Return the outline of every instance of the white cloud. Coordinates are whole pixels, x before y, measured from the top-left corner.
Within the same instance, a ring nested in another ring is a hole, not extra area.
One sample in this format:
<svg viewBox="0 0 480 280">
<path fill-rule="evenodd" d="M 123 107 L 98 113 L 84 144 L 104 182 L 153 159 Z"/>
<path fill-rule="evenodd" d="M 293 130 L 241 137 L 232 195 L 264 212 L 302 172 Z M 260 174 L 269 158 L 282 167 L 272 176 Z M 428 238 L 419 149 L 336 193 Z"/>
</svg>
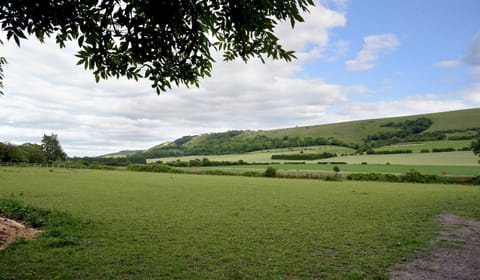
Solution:
<svg viewBox="0 0 480 280">
<path fill-rule="evenodd" d="M 350 47 L 350 42 L 345 40 L 338 40 L 335 44 L 334 48 L 331 55 L 329 56 L 327 60 L 331 62 L 334 62 L 343 57 L 347 55 Z"/>
<path fill-rule="evenodd" d="M 377 61 L 380 54 L 394 49 L 401 44 L 397 37 L 393 34 L 380 34 L 378 35 L 373 35 L 365 37 L 363 47 L 361 51 L 359 51 L 355 59 L 346 61 L 346 66 L 348 71 L 355 72 L 366 71 L 372 69 L 375 65 Z"/>
<path fill-rule="evenodd" d="M 457 59 L 441 61 L 435 64 L 435 66 L 440 67 L 447 68 L 451 68 L 459 66 L 464 65 L 470 66 L 470 72 L 472 76 L 476 78 L 480 78 L 480 33 L 477 33 L 474 38 L 466 53 L 461 59 Z"/>
<path fill-rule="evenodd" d="M 435 63 L 436 68 L 437 67 L 446 68 L 452 68 L 457 67 L 461 65 L 461 61 L 457 60 L 444 60 L 446 61 L 442 61 Z"/>
<path fill-rule="evenodd" d="M 471 106 L 480 106 L 480 83 L 474 83 L 460 92 L 458 95 L 462 98 Z"/>
<path fill-rule="evenodd" d="M 472 43 L 464 59 L 465 59 L 466 63 L 473 66 L 480 66 L 480 33 L 479 33 L 477 34 L 476 34 Z"/>
<path fill-rule="evenodd" d="M 294 29 L 292 29 L 289 21 L 282 22 L 276 28 L 275 32 L 280 39 L 280 43 L 287 49 L 298 51 L 299 55 L 308 58 L 313 58 L 309 56 L 306 56 L 312 48 L 317 50 L 313 57 L 316 58 L 319 56 L 318 52 L 322 50 L 328 44 L 329 40 L 328 34 L 330 29 L 345 26 L 346 22 L 346 18 L 344 14 L 327 8 L 317 1 L 316 6 L 311 8 L 310 9 L 310 13 L 308 13 L 303 16 L 305 21 L 296 24 Z"/>
<path fill-rule="evenodd" d="M 473 66 L 472 68 L 471 66 L 470 72 L 472 75 L 473 76 L 477 78 L 480 78 L 480 66 Z"/>
<path fill-rule="evenodd" d="M 467 107 L 464 101 L 454 98 L 446 99 L 444 95 L 430 94 L 423 95 L 410 96 L 390 101 L 364 102 L 347 103 L 339 108 L 337 112 L 339 119 L 348 120 L 366 119 L 413 115 L 427 113 L 462 109 Z"/>
<path fill-rule="evenodd" d="M 321 3 L 326 6 L 330 8 L 335 9 L 341 11 L 346 11 L 348 4 L 349 0 L 321 0 Z"/>
</svg>

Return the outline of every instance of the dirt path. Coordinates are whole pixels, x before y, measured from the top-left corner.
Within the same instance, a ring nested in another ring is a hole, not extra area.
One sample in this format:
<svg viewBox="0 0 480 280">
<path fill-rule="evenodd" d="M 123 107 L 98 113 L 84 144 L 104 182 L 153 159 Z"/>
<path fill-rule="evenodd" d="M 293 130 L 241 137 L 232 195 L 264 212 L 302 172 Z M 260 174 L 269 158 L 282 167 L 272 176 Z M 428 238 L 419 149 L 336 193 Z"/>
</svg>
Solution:
<svg viewBox="0 0 480 280">
<path fill-rule="evenodd" d="M 390 273 L 390 278 L 395 280 L 404 279 L 416 280 L 433 279 L 449 279 L 476 280 L 480 279 L 480 222 L 475 220 L 462 217 L 450 214 L 444 214 L 440 216 L 442 228 L 438 235 L 432 243 L 430 249 L 420 254 L 418 258 L 395 266 Z"/>
<path fill-rule="evenodd" d="M 20 238 L 32 239 L 42 231 L 35 229 L 26 227 L 22 224 L 16 221 L 0 216 L 0 250 L 4 249 L 11 243 Z"/>
</svg>

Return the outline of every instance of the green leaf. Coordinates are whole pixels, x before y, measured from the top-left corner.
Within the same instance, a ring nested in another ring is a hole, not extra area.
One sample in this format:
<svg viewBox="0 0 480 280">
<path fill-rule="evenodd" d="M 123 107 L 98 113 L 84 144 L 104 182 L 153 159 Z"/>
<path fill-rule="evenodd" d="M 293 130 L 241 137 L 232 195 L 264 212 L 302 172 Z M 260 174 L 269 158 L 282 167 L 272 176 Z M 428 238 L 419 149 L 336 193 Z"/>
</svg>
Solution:
<svg viewBox="0 0 480 280">
<path fill-rule="evenodd" d="M 20 47 L 20 41 L 18 36 L 14 34 L 13 36 L 14 40 L 18 47 Z"/>
</svg>

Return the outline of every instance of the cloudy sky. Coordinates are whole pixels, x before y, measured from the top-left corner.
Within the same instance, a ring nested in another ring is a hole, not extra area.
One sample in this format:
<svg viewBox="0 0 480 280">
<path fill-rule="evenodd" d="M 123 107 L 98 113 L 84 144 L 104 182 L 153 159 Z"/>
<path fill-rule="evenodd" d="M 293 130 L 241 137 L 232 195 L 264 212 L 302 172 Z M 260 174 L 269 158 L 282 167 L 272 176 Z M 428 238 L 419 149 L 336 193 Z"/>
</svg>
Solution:
<svg viewBox="0 0 480 280">
<path fill-rule="evenodd" d="M 298 59 L 292 63 L 251 61 L 247 64 L 239 61 L 226 63 L 219 60 L 214 66 L 212 77 L 202 80 L 199 88 L 176 88 L 158 97 L 147 81 L 136 82 L 123 79 L 113 79 L 96 83 L 92 74 L 76 64 L 75 44 L 61 50 L 51 41 L 41 44 L 35 40 L 23 41 L 20 49 L 12 42 L 6 42 L 0 49 L 0 55 L 7 58 L 4 96 L 0 96 L 0 141 L 19 144 L 27 142 L 39 143 L 43 134 L 57 133 L 61 143 L 68 156 L 93 156 L 128 149 L 144 149 L 182 136 L 238 129 L 262 130 L 364 119 L 426 113 L 480 107 L 480 1 L 476 0 L 356 0 L 326 0 L 319 3 L 293 31 L 286 25 L 278 26 L 277 33 L 285 47 L 296 50 Z"/>
</svg>

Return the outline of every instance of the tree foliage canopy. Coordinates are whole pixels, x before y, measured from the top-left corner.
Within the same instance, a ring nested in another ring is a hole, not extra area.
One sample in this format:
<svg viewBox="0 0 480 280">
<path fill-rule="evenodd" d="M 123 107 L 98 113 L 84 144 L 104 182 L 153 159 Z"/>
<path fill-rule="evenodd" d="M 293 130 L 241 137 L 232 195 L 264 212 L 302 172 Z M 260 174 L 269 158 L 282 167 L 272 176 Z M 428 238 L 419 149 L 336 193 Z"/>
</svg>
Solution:
<svg viewBox="0 0 480 280">
<path fill-rule="evenodd" d="M 295 23 L 304 21 L 300 14 L 314 4 L 314 0 L 191 0 L 183 1 L 123 0 L 50 0 L 19 0 L 15 1 L 2 1 L 0 5 L 0 20 L 1 28 L 6 34 L 8 40 L 13 39 L 20 46 L 20 39 L 26 39 L 30 34 L 42 41 L 47 37 L 55 37 L 57 44 L 64 48 L 66 41 L 77 41 L 80 48 L 76 56 L 80 59 L 77 63 L 92 71 L 97 81 L 111 77 L 125 76 L 130 79 L 147 78 L 158 93 L 172 87 L 172 84 L 198 85 L 199 78 L 210 76 L 213 60 L 211 49 L 223 52 L 223 57 L 226 61 L 241 58 L 246 61 L 253 57 L 259 57 L 263 62 L 265 57 L 289 61 L 295 57 L 293 51 L 285 50 L 279 43 L 274 31 L 275 26 L 281 21 L 289 21 L 293 27 Z"/>
<path fill-rule="evenodd" d="M 66 153 L 63 150 L 59 142 L 57 135 L 55 134 L 48 135 L 44 134 L 42 139 L 42 143 L 41 147 L 45 154 L 47 161 L 65 160 L 67 157 Z"/>
<path fill-rule="evenodd" d="M 480 156 L 480 134 L 477 139 L 473 141 L 472 140 L 471 147 L 471 148 L 474 154 Z"/>
</svg>

